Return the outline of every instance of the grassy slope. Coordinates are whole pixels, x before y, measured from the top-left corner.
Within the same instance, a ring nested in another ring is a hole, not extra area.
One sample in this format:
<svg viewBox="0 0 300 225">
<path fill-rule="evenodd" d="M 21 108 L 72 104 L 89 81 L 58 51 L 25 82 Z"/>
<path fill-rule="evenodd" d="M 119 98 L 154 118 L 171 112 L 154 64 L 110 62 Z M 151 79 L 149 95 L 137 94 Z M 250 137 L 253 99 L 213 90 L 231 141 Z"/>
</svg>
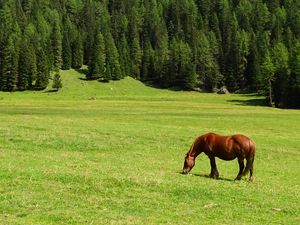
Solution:
<svg viewBox="0 0 300 225">
<path fill-rule="evenodd" d="M 234 95 L 222 96 L 189 92 L 175 92 L 150 88 L 130 78 L 121 81 L 104 84 L 94 81 L 84 81 L 79 79 L 82 75 L 74 71 L 63 72 L 64 87 L 59 93 L 36 92 L 12 93 L 0 93 L 0 224 L 299 224 L 299 159 L 300 111 L 275 109 L 264 107 L 243 105 L 254 101 L 255 97 Z M 209 172 L 209 162 L 206 156 L 200 155 L 191 176 L 184 176 L 179 173 L 182 167 L 184 155 L 196 136 L 210 130 L 223 134 L 242 133 L 248 135 L 256 141 L 258 147 L 255 165 L 255 183 L 249 183 L 245 178 L 240 182 L 232 182 L 238 171 L 237 161 L 225 162 L 217 159 L 218 168 L 222 179 L 214 180 L 205 177 Z M 279 207 L 281 211 L 271 210 Z"/>
</svg>

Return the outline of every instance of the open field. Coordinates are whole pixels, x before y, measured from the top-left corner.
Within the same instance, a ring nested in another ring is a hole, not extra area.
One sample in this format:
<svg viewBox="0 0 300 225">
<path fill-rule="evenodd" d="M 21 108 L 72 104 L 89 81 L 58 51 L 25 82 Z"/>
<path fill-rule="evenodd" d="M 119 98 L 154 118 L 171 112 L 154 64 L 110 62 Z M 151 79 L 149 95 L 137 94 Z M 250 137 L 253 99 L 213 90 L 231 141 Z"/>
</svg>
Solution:
<svg viewBox="0 0 300 225">
<path fill-rule="evenodd" d="M 72 70 L 63 72 L 64 88 L 57 93 L 45 92 L 0 93 L 0 224 L 207 224 L 300 224 L 300 180 L 299 175 L 300 163 L 300 111 L 292 110 L 283 110 L 251 105 L 257 101 L 256 96 L 202 94 L 194 92 L 177 92 L 150 88 L 130 78 L 118 82 L 102 83 L 79 80 L 84 76 Z M 210 173 L 209 159 L 204 155 L 199 156 L 191 175 L 185 176 L 178 173 L 182 170 L 184 156 L 195 137 L 209 131 L 213 131 L 223 134 L 242 133 L 252 138 L 257 144 L 257 153 L 254 165 L 255 182 L 249 183 L 246 178 L 239 182 L 233 181 L 238 171 L 237 161 L 228 162 L 216 160 L 221 179 L 215 180 L 205 177 Z"/>
</svg>

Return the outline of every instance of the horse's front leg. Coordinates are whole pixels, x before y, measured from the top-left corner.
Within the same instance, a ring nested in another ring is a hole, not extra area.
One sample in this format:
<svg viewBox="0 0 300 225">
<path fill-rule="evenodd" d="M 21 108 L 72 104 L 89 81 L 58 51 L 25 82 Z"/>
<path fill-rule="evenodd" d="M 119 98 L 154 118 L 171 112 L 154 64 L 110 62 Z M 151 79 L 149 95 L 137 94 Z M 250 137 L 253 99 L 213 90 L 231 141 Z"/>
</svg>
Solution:
<svg viewBox="0 0 300 225">
<path fill-rule="evenodd" d="M 244 167 L 244 159 L 242 158 L 238 158 L 239 168 L 239 172 L 236 178 L 234 179 L 236 180 L 240 180 L 242 178 Z"/>
<path fill-rule="evenodd" d="M 219 176 L 219 174 L 216 166 L 215 157 L 211 157 L 213 156 L 209 157 L 210 161 L 211 168 L 211 172 L 209 176 L 212 178 L 217 179 Z"/>
</svg>

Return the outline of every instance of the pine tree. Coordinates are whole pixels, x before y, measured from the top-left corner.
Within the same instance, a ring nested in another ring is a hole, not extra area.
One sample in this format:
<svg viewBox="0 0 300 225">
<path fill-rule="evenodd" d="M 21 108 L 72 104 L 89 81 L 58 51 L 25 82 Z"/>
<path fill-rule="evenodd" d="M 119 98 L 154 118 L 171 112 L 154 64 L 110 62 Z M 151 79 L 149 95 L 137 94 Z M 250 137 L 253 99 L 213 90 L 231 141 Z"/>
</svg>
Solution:
<svg viewBox="0 0 300 225">
<path fill-rule="evenodd" d="M 154 52 L 153 48 L 149 39 L 146 39 L 145 41 L 143 55 L 142 59 L 141 80 L 144 81 L 153 81 L 154 67 Z M 165 79 L 167 79 L 166 77 L 168 73 L 165 75 Z"/>
<path fill-rule="evenodd" d="M 30 14 L 31 10 L 31 4 L 32 4 L 31 0 L 21 0 L 21 4 L 24 12 L 27 16 Z"/>
<path fill-rule="evenodd" d="M 119 48 L 119 53 L 120 57 L 119 58 L 121 69 L 125 75 L 129 76 L 131 73 L 131 66 L 132 62 L 131 61 L 130 52 L 128 42 L 124 33 L 121 35 L 121 39 L 119 43 L 118 50 Z"/>
<path fill-rule="evenodd" d="M 7 2 L 1 2 L 0 7 L 0 59 L 0 90 L 4 90 L 7 89 L 7 70 L 10 70 L 11 66 L 11 52 L 12 50 L 10 46 L 10 50 L 7 45 L 12 33 L 12 28 L 13 20 L 11 12 Z"/>
<path fill-rule="evenodd" d="M 100 7 L 101 6 L 104 8 L 101 10 L 106 10 L 106 6 L 105 6 L 100 3 L 95 4 L 95 1 L 91 0 L 84 0 L 84 6 L 82 10 L 80 19 L 81 24 L 83 24 L 83 36 L 81 37 L 83 41 L 82 44 L 82 50 L 83 62 L 88 65 L 89 65 L 91 57 L 92 49 L 94 45 L 95 30 L 98 29 L 99 24 L 98 24 L 95 15 L 96 17 L 96 6 Z"/>
<path fill-rule="evenodd" d="M 270 37 L 270 31 L 265 31 L 261 32 L 258 32 L 257 35 L 257 40 L 256 44 L 257 48 L 257 59 L 260 61 L 256 62 L 259 64 L 259 69 L 255 72 L 259 72 L 257 73 L 256 74 L 256 83 L 259 91 L 260 90 L 265 90 L 266 82 L 266 78 L 264 77 L 264 73 L 262 73 L 261 68 L 261 66 L 265 59 L 267 54 L 269 54 L 270 57 L 271 44 Z"/>
<path fill-rule="evenodd" d="M 272 50 L 272 60 L 275 68 L 274 75 L 273 87 L 274 99 L 275 106 L 278 107 L 282 105 L 283 99 L 285 95 L 285 92 L 287 84 L 287 79 L 290 75 L 289 60 L 289 55 L 288 50 L 283 43 L 279 42 L 277 43 L 276 43 Z"/>
<path fill-rule="evenodd" d="M 19 67 L 18 88 L 19 90 L 23 91 L 28 89 L 32 89 L 33 84 L 36 78 L 37 71 L 36 58 L 36 57 L 33 46 L 30 44 L 26 37 L 23 37 L 22 40 L 21 49 L 20 47 Z"/>
<path fill-rule="evenodd" d="M 216 45 L 216 41 L 214 36 L 210 34 L 210 42 L 208 39 L 206 35 L 202 32 L 200 32 L 198 37 L 197 38 L 197 45 L 196 43 L 197 48 L 195 50 L 195 55 L 196 71 L 199 77 L 198 78 L 200 82 L 200 86 L 201 88 L 206 90 L 207 91 L 211 91 L 215 88 L 217 87 L 221 80 L 221 76 L 217 64 L 216 60 L 217 61 L 218 53 L 218 47 L 213 45 Z M 216 54 L 215 56 L 212 54 Z"/>
<path fill-rule="evenodd" d="M 192 52 L 188 44 L 180 40 L 173 39 L 171 43 L 170 50 L 170 58 L 169 71 L 172 76 L 172 80 L 169 86 L 175 86 L 180 87 L 184 89 L 189 90 L 193 89 L 195 87 L 196 79 L 196 69 L 195 64 L 192 60 Z"/>
<path fill-rule="evenodd" d="M 19 47 L 20 34 L 21 32 L 17 21 L 14 21 L 15 17 L 12 13 L 10 6 L 16 11 L 15 5 L 11 5 L 7 1 L 0 9 L 0 30 L 6 32 L 0 32 L 0 89 L 7 91 L 15 91 L 17 88 L 18 67 Z"/>
<path fill-rule="evenodd" d="M 43 49 L 41 47 L 37 52 L 37 56 L 38 60 L 37 61 L 37 80 L 36 78 L 35 88 L 38 90 L 42 90 L 46 88 L 49 82 L 50 73 L 49 70 L 49 65 L 47 59 L 47 57 Z"/>
<path fill-rule="evenodd" d="M 232 58 L 230 58 L 230 54 L 232 43 L 232 35 L 234 35 L 235 34 L 233 29 L 232 28 L 233 23 L 233 18 L 232 13 L 230 9 L 230 5 L 228 0 L 223 0 L 225 1 L 221 1 L 217 4 L 219 23 L 220 23 L 222 42 L 222 49 L 221 54 L 222 52 L 221 59 L 221 71 L 224 75 L 226 79 L 226 83 L 228 86 L 228 80 L 232 75 L 232 69 L 230 63 L 228 63 L 228 60 Z"/>
<path fill-rule="evenodd" d="M 93 50 L 89 67 L 89 70 L 87 74 L 87 79 L 92 80 L 98 79 L 101 78 L 107 81 L 105 75 L 105 62 L 106 58 L 105 51 L 105 44 L 103 36 L 100 31 L 96 37 L 94 42 L 95 46 L 94 46 Z"/>
<path fill-rule="evenodd" d="M 218 42 L 221 42 L 222 40 L 220 28 L 220 25 L 218 17 L 216 12 L 215 12 L 211 15 L 210 24 L 210 28 L 214 33 Z"/>
<path fill-rule="evenodd" d="M 68 34 L 66 32 L 64 36 L 63 35 L 62 46 L 62 68 L 63 70 L 67 70 L 71 68 L 72 62 L 72 52 L 70 38 Z"/>
<path fill-rule="evenodd" d="M 208 42 L 209 40 L 209 47 L 210 51 L 211 59 L 211 66 L 209 72 L 210 70 L 210 75 L 212 78 L 211 86 L 212 90 L 215 88 L 219 87 L 224 85 L 224 76 L 221 74 L 220 69 L 220 65 L 221 47 L 220 43 L 217 38 L 214 32 L 208 32 L 207 37 Z M 208 57 L 209 59 L 210 57 L 210 56 Z"/>
<path fill-rule="evenodd" d="M 2 76 L 1 78 L 2 90 L 5 91 L 15 91 L 17 88 L 17 80 L 18 72 L 17 74 L 18 66 L 18 58 L 16 50 L 13 42 L 13 38 L 11 37 L 10 37 L 5 44 L 2 55 L 2 68 L 1 72 Z"/>
<path fill-rule="evenodd" d="M 27 18 L 24 11 L 23 12 L 23 8 L 22 5 L 20 1 L 15 1 L 15 11 L 18 27 L 19 25 L 20 30 L 24 31 L 25 28 L 27 23 Z"/>
<path fill-rule="evenodd" d="M 62 65 L 62 38 L 60 26 L 59 21 L 59 15 L 57 14 L 53 14 L 55 15 L 54 20 L 54 25 L 52 33 L 52 43 L 54 59 L 54 71 L 57 72 L 58 72 Z"/>
<path fill-rule="evenodd" d="M 261 87 L 262 81 L 260 69 L 260 55 L 258 50 L 256 33 L 252 32 L 250 33 L 249 44 L 249 53 L 247 57 L 247 66 L 245 72 L 246 85 L 250 90 L 255 91 L 259 90 Z"/>
<path fill-rule="evenodd" d="M 236 66 L 235 64 L 236 72 L 236 78 L 239 89 L 244 89 L 246 85 L 245 73 L 247 66 L 247 62 L 248 64 L 247 58 L 249 54 L 249 38 L 248 33 L 247 33 L 243 30 L 237 32 L 237 48 Z"/>
<path fill-rule="evenodd" d="M 248 32 L 251 28 L 251 18 L 254 12 L 253 11 L 253 4 L 248 0 L 240 0 L 236 12 L 239 23 L 240 28 Z"/>
<path fill-rule="evenodd" d="M 285 26 L 286 28 L 286 23 L 287 17 L 285 9 L 283 8 L 278 7 L 275 11 L 273 15 L 272 22 L 272 28 L 273 26 L 272 33 L 272 40 L 275 42 L 280 41 L 284 38 L 282 38 L 284 29 Z"/>
<path fill-rule="evenodd" d="M 299 99 L 300 93 L 300 40 L 298 40 L 298 41 L 294 43 L 294 46 L 292 50 L 292 56 L 290 62 L 291 73 L 290 74 L 287 81 L 288 83 L 285 91 L 286 95 L 283 101 L 285 105 L 286 106 L 296 108 L 300 108 L 300 97 Z"/>
<path fill-rule="evenodd" d="M 105 48 L 106 46 L 106 77 L 105 75 L 106 80 L 112 79 L 113 80 L 118 80 L 122 79 L 124 75 L 122 74 L 120 65 L 119 60 L 119 55 L 113 38 L 111 34 L 112 33 L 108 33 L 106 39 Z"/>
<path fill-rule="evenodd" d="M 58 91 L 61 87 L 62 89 L 62 83 L 61 78 L 59 73 L 55 73 L 53 80 L 52 88 Z"/>
<path fill-rule="evenodd" d="M 157 40 L 156 47 L 154 53 L 153 63 L 154 71 L 153 70 L 154 81 L 166 85 L 166 83 L 169 83 L 168 78 L 169 80 L 169 74 L 168 76 L 169 70 L 169 55 L 170 57 L 168 42 L 168 37 L 163 35 L 162 36 L 158 41 Z"/>
<path fill-rule="evenodd" d="M 140 46 L 140 42 L 138 33 L 136 32 L 134 36 L 134 38 L 132 42 L 131 49 L 131 64 L 132 62 L 131 71 L 131 76 L 137 79 L 140 79 L 140 74 L 142 58 L 142 54 Z"/>
<path fill-rule="evenodd" d="M 67 70 L 71 68 L 72 64 L 72 51 L 71 47 L 72 41 L 72 36 L 74 32 L 72 28 L 73 27 L 69 17 L 67 16 L 66 15 L 63 19 L 63 27 L 62 50 L 62 68 L 63 70 Z"/>
<path fill-rule="evenodd" d="M 272 89 L 274 78 L 275 69 L 276 69 L 272 61 L 269 51 L 268 50 L 262 62 L 261 67 L 260 69 L 264 79 L 264 87 L 268 102 L 271 107 L 273 104 L 273 89 Z"/>
<path fill-rule="evenodd" d="M 77 37 L 75 37 L 74 42 L 72 44 L 72 68 L 76 69 L 80 69 L 82 67 L 83 63 L 83 44 L 82 39 L 80 34 L 77 34 Z"/>
</svg>

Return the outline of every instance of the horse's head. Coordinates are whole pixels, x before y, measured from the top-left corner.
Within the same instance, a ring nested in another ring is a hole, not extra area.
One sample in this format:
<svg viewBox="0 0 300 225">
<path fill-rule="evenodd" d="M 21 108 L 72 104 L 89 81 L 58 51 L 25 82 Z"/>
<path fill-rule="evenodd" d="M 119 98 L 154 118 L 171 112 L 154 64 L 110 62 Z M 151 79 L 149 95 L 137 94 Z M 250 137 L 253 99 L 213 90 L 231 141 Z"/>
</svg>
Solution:
<svg viewBox="0 0 300 225">
<path fill-rule="evenodd" d="M 195 164 L 195 157 L 191 156 L 188 153 L 185 158 L 183 169 L 183 173 L 182 171 L 183 174 L 188 174 L 194 166 Z"/>
</svg>

